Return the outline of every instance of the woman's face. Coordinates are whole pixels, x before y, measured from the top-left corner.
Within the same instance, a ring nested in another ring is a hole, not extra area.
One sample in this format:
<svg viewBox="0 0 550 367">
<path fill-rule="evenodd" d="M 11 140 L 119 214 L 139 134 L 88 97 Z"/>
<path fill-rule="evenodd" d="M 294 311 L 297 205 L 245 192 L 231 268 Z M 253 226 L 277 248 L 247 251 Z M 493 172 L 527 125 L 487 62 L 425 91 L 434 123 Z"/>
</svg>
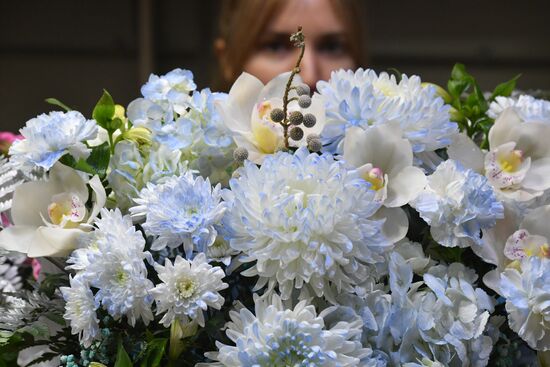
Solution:
<svg viewBox="0 0 550 367">
<path fill-rule="evenodd" d="M 317 80 L 328 80 L 331 71 L 340 68 L 351 69 L 357 66 L 349 51 L 349 43 L 345 26 L 337 16 L 328 0 L 294 0 L 285 2 L 285 6 L 273 19 L 260 36 L 256 47 L 243 67 L 245 71 L 259 78 L 265 84 L 279 74 L 291 70 L 297 61 L 299 50 L 291 45 L 289 39 L 290 35 L 296 31 L 298 25 L 302 25 L 306 40 L 306 47 L 304 56 L 301 63 L 301 70 L 300 75 L 304 82 L 314 91 Z"/>
</svg>

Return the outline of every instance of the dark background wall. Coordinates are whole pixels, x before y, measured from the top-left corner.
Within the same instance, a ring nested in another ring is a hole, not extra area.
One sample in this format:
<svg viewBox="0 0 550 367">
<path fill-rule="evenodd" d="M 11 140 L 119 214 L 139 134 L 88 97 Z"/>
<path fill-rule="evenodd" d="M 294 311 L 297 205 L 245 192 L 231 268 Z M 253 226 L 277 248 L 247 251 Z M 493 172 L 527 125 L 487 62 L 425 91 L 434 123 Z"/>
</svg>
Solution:
<svg viewBox="0 0 550 367">
<path fill-rule="evenodd" d="M 212 40 L 215 34 L 215 18 L 220 0 L 183 1 L 179 0 L 0 0 L 0 130 L 17 130 L 30 118 L 51 108 L 42 101 L 48 97 L 56 97 L 88 116 L 103 87 L 110 91 L 116 101 L 124 105 L 139 96 L 139 88 L 150 72 L 164 73 L 176 67 L 193 70 L 199 88 L 208 86 L 212 78 L 213 63 Z M 379 70 L 394 67 L 408 74 L 420 74 L 423 80 L 444 84 L 455 61 L 464 62 L 486 90 L 519 73 L 523 73 L 518 86 L 523 89 L 550 89 L 550 1 L 544 0 L 484 0 L 410 0 L 396 1 L 370 0 L 365 18 L 370 30 L 371 67 Z"/>
</svg>

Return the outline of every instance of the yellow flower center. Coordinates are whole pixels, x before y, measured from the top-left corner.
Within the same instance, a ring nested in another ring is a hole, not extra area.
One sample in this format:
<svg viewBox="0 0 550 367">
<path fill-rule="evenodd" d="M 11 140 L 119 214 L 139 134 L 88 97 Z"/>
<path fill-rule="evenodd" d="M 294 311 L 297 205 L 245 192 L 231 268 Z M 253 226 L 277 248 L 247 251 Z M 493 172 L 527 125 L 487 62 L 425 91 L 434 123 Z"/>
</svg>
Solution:
<svg viewBox="0 0 550 367">
<path fill-rule="evenodd" d="M 363 178 L 370 183 L 371 183 L 371 189 L 375 191 L 377 191 L 384 187 L 384 174 L 382 170 L 380 168 L 374 167 L 363 175 Z"/>
<path fill-rule="evenodd" d="M 176 286 L 178 295 L 181 298 L 188 298 L 192 296 L 198 287 L 198 286 L 197 282 L 193 279 L 189 278 L 183 278 L 178 282 Z"/>
<path fill-rule="evenodd" d="M 251 126 L 254 139 L 258 148 L 265 154 L 272 154 L 277 150 L 281 136 L 277 130 L 278 124 L 273 122 L 269 117 L 269 114 L 272 109 L 272 105 L 269 101 L 265 101 L 257 105 L 258 118 L 253 118 Z"/>
<path fill-rule="evenodd" d="M 60 226 L 64 228 L 76 228 L 84 219 L 86 212 L 86 208 L 78 196 L 64 193 L 52 196 L 52 203 L 47 207 L 49 217 L 52 224 Z"/>
<path fill-rule="evenodd" d="M 521 150 L 514 150 L 498 158 L 498 163 L 501 168 L 504 172 L 509 173 L 517 171 L 523 161 L 523 154 Z"/>
</svg>

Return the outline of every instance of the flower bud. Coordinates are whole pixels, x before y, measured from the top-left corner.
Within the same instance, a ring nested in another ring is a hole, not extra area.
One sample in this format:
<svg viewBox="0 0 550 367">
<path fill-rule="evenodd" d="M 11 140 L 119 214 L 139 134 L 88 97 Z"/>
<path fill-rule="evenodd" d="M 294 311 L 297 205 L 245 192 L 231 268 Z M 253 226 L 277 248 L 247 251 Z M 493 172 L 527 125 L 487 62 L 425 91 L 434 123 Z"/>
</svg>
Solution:
<svg viewBox="0 0 550 367">
<path fill-rule="evenodd" d="M 150 130 L 144 127 L 134 127 L 122 133 L 121 138 L 123 140 L 128 140 L 133 142 L 139 146 L 147 146 L 151 145 L 152 141 L 151 134 Z"/>
<path fill-rule="evenodd" d="M 298 99 L 298 103 L 301 108 L 306 108 L 310 107 L 312 100 L 311 102 L 311 97 L 308 95 L 300 95 Z"/>
<path fill-rule="evenodd" d="M 234 160 L 240 163 L 245 161 L 248 157 L 249 154 L 247 149 L 243 147 L 239 147 L 235 149 L 233 153 Z"/>
<path fill-rule="evenodd" d="M 299 127 L 293 127 L 290 131 L 290 138 L 296 141 L 298 141 L 302 139 L 304 135 L 304 134 L 303 130 Z"/>
<path fill-rule="evenodd" d="M 310 88 L 308 85 L 304 84 L 300 84 L 295 87 L 296 92 L 299 96 L 304 95 L 309 95 L 310 93 Z"/>
<path fill-rule="evenodd" d="M 283 120 L 285 116 L 283 110 L 279 108 L 275 108 L 271 111 L 270 116 L 271 120 L 278 123 L 282 121 L 284 121 Z"/>
<path fill-rule="evenodd" d="M 302 122 L 304 118 L 304 115 L 299 111 L 292 111 L 289 116 L 289 120 L 292 125 L 300 125 Z"/>
<path fill-rule="evenodd" d="M 312 139 L 308 139 L 308 143 L 307 145 L 308 149 L 312 152 L 319 152 L 322 148 L 322 143 L 320 139 Z M 307 137 L 309 138 L 309 136 Z"/>
<path fill-rule="evenodd" d="M 312 128 L 316 123 L 316 116 L 310 113 L 306 113 L 303 117 L 303 123 L 306 128 Z"/>
</svg>

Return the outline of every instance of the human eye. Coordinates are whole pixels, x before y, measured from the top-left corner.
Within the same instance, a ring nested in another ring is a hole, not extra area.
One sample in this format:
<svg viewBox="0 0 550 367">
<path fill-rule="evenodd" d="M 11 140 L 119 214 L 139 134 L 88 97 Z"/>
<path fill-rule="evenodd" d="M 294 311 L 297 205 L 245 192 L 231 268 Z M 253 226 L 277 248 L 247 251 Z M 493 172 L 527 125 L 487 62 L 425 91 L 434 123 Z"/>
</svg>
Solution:
<svg viewBox="0 0 550 367">
<path fill-rule="evenodd" d="M 343 55 L 347 53 L 348 49 L 347 44 L 343 36 L 339 35 L 326 35 L 320 39 L 316 46 L 317 51 L 322 54 L 333 57 L 338 57 Z"/>
<path fill-rule="evenodd" d="M 292 51 L 292 46 L 289 41 L 289 37 L 285 37 L 285 35 L 277 35 L 266 39 L 260 42 L 259 50 L 266 53 L 274 55 L 284 55 Z"/>
</svg>

